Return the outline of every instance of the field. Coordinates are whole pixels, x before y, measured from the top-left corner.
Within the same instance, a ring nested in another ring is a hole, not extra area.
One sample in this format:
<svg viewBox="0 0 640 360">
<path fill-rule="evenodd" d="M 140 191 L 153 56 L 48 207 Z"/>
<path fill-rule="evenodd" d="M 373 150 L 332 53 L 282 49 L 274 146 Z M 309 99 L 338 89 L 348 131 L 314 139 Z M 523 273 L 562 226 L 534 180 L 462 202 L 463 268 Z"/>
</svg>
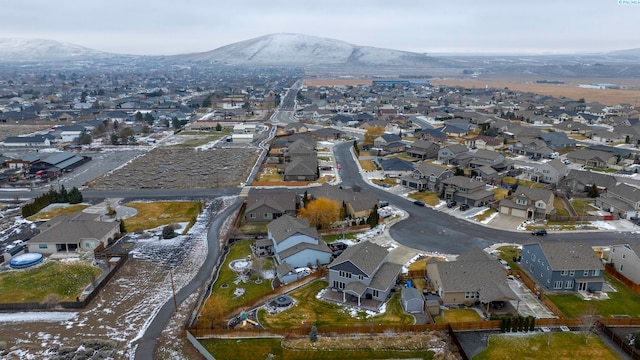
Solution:
<svg viewBox="0 0 640 360">
<path fill-rule="evenodd" d="M 351 86 L 366 85 L 371 86 L 374 80 L 368 79 L 352 79 L 354 78 L 346 79 L 335 79 L 327 78 L 323 79 L 317 78 L 319 79 L 304 79 L 304 86 Z"/>
<path fill-rule="evenodd" d="M 137 202 L 127 203 L 126 206 L 134 208 L 139 212 L 135 216 L 125 220 L 125 225 L 128 231 L 134 231 L 138 229 L 148 230 L 165 225 L 182 222 L 191 222 L 198 214 L 200 209 L 201 203 L 197 202 L 180 201 L 178 202 Z"/>
<path fill-rule="evenodd" d="M 39 302 L 48 300 L 73 301 L 92 280 L 97 278 L 103 272 L 98 268 L 86 263 L 80 262 L 64 263 L 57 261 L 47 261 L 43 264 L 29 269 L 14 271 L 8 271 L 0 274 L 0 302 L 4 303 L 11 302 Z"/>
<path fill-rule="evenodd" d="M 414 323 L 413 317 L 403 312 L 399 299 L 400 294 L 398 291 L 387 304 L 385 313 L 374 316 L 367 315 L 364 311 L 351 312 L 339 305 L 316 299 L 317 294 L 329 285 L 324 281 L 316 281 L 291 293 L 290 296 L 296 300 L 296 304 L 289 309 L 274 315 L 270 315 L 264 310 L 259 310 L 258 319 L 265 328 L 287 328 L 296 327 L 302 324 L 313 324 L 317 326 L 352 326 L 372 324 L 381 325 L 409 325 Z"/>
<path fill-rule="evenodd" d="M 533 334 L 529 335 L 519 334 L 490 335 L 487 348 L 482 352 L 473 358 L 474 360 L 505 359 L 552 359 L 556 360 L 573 359 L 619 359 L 619 357 L 596 336 L 589 336 L 589 344 L 585 344 L 585 338 L 584 333 L 564 332 L 555 332 L 546 334 Z"/>
<path fill-rule="evenodd" d="M 583 98 L 588 102 L 596 101 L 611 106 L 622 103 L 636 104 L 637 99 L 640 97 L 640 90 L 598 89 L 594 89 L 578 88 L 579 84 L 591 83 L 595 82 L 600 83 L 611 83 L 626 84 L 632 86 L 639 86 L 638 81 L 618 79 L 556 79 L 559 80 L 566 80 L 566 84 L 555 85 L 553 84 L 543 84 L 529 83 L 539 79 L 527 79 L 483 78 L 481 79 L 434 79 L 430 80 L 432 84 L 436 85 L 455 86 L 462 86 L 468 88 L 484 88 L 485 86 L 501 89 L 507 87 L 512 90 L 516 90 L 558 97 L 565 97 L 577 100 Z"/>
<path fill-rule="evenodd" d="M 60 215 L 65 215 L 74 213 L 82 210 L 88 207 L 88 205 L 70 205 L 66 206 L 61 206 L 53 208 L 49 210 L 43 211 L 38 212 L 38 213 L 27 218 L 27 220 L 32 221 L 39 221 L 48 220 Z"/>
</svg>

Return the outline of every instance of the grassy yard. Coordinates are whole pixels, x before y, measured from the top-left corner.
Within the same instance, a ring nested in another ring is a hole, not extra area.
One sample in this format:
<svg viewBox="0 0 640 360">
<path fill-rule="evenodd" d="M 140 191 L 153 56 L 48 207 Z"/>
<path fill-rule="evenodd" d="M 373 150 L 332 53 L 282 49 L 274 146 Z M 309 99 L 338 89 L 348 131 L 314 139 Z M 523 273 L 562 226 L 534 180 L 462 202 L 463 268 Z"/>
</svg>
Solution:
<svg viewBox="0 0 640 360">
<path fill-rule="evenodd" d="M 264 171 L 258 173 L 256 181 L 273 182 L 283 182 L 284 180 L 283 175 L 277 173 L 277 169 L 275 168 L 265 168 Z"/>
<path fill-rule="evenodd" d="M 592 211 L 596 209 L 591 205 L 594 201 L 594 199 L 592 198 L 575 198 L 570 200 L 571 203 L 574 209 L 578 215 L 588 214 L 589 211 Z"/>
<path fill-rule="evenodd" d="M 372 160 L 359 160 L 360 165 L 364 171 L 373 171 L 377 170 L 377 168 L 373 162 Z"/>
<path fill-rule="evenodd" d="M 549 299 L 569 318 L 576 318 L 585 313 L 590 305 L 595 306 L 595 314 L 607 317 L 614 315 L 628 315 L 632 317 L 640 317 L 640 296 L 632 291 L 616 279 L 605 273 L 604 277 L 606 282 L 616 289 L 616 292 L 608 292 L 609 299 L 605 300 L 594 300 L 586 301 L 574 294 L 548 294 Z"/>
<path fill-rule="evenodd" d="M 565 207 L 564 203 L 562 202 L 561 198 L 557 197 L 554 197 L 554 207 L 556 210 L 556 214 L 554 215 L 563 216 L 570 216 L 569 212 Z"/>
<path fill-rule="evenodd" d="M 316 299 L 316 295 L 329 285 L 324 281 L 316 281 L 291 293 L 290 296 L 296 300 L 296 304 L 289 309 L 274 315 L 270 315 L 264 310 L 259 310 L 258 319 L 265 328 L 285 328 L 296 327 L 302 324 L 313 324 L 317 326 L 352 326 L 372 324 L 381 325 L 388 325 L 413 324 L 414 320 L 412 316 L 403 312 L 399 299 L 401 294 L 397 291 L 387 304 L 385 313 L 368 318 L 366 312 L 357 312 L 352 314 L 342 306 Z"/>
<path fill-rule="evenodd" d="M 474 219 L 479 222 L 481 222 L 485 220 L 491 216 L 499 210 L 496 209 L 490 208 L 475 216 Z"/>
<path fill-rule="evenodd" d="M 397 179 L 393 178 L 386 177 L 383 179 L 372 179 L 372 182 L 376 184 L 381 185 L 386 184 L 390 186 L 394 186 L 398 185 Z"/>
<path fill-rule="evenodd" d="M 434 351 L 416 350 L 375 350 L 371 349 L 341 350 L 343 351 L 333 349 L 323 350 L 316 349 L 312 350 L 296 350 L 282 347 L 282 339 L 253 339 L 231 340 L 215 340 L 201 340 L 201 344 L 217 359 L 267 359 L 271 353 L 274 359 L 301 360 L 341 360 L 346 358 L 355 360 L 382 359 L 422 359 L 429 360 L 434 358 Z"/>
<path fill-rule="evenodd" d="M 78 204 L 76 205 L 67 205 L 58 207 L 44 212 L 42 211 L 38 213 L 27 218 L 27 220 L 32 221 L 39 221 L 48 220 L 60 215 L 65 215 L 74 213 L 82 210 L 90 206 L 87 205 Z"/>
<path fill-rule="evenodd" d="M 507 197 L 508 195 L 509 190 L 507 189 L 502 188 L 498 187 L 499 188 L 495 188 L 492 190 L 495 194 L 495 200 L 498 201 L 499 201 Z"/>
<path fill-rule="evenodd" d="M 583 359 L 620 359 L 615 353 L 596 336 L 589 336 L 589 344 L 586 344 L 584 333 L 564 332 L 554 332 L 547 334 L 514 335 L 502 334 L 490 335 L 487 348 L 473 358 L 473 360 L 506 359 L 552 359 L 556 360 Z"/>
<path fill-rule="evenodd" d="M 262 296 L 268 293 L 272 290 L 271 281 L 267 280 L 263 280 L 261 284 L 257 284 L 252 280 L 246 283 L 239 282 L 236 284 L 239 278 L 238 273 L 229 267 L 229 263 L 235 260 L 244 259 L 251 254 L 250 245 L 253 241 L 241 241 L 233 244 L 230 249 L 227 255 L 224 263 L 220 268 L 216 282 L 213 286 L 212 293 L 218 295 L 218 298 L 227 300 L 221 305 L 225 313 L 229 310 L 243 303 Z M 273 261 L 269 258 L 265 264 L 264 269 L 274 269 Z M 244 293 L 240 296 L 237 296 L 233 293 L 239 288 L 244 289 Z"/>
<path fill-rule="evenodd" d="M 354 233 L 336 234 L 326 235 L 322 235 L 322 239 L 327 243 L 338 242 L 344 239 L 354 240 L 357 239 L 357 235 L 364 232 L 352 232 Z"/>
<path fill-rule="evenodd" d="M 513 178 L 511 177 L 506 177 L 503 179 L 503 183 L 509 185 L 514 185 L 517 183 L 520 185 L 528 187 L 537 188 L 546 188 L 546 184 L 538 183 L 526 180 Z"/>
<path fill-rule="evenodd" d="M 438 205 L 440 201 L 438 192 L 413 192 L 408 195 L 409 198 L 416 200 L 420 200 L 424 202 L 426 204 L 432 206 L 436 206 Z"/>
<path fill-rule="evenodd" d="M 473 309 L 452 309 L 448 310 L 443 310 L 442 315 L 438 316 L 434 319 L 436 323 L 447 323 L 462 322 L 466 322 L 483 321 L 482 317 Z"/>
<path fill-rule="evenodd" d="M 198 215 L 200 209 L 201 203 L 192 201 L 179 201 L 175 202 L 136 202 L 128 203 L 125 205 L 134 208 L 139 212 L 133 217 L 125 220 L 125 225 L 128 231 L 134 231 L 137 229 L 152 229 L 161 226 L 181 222 L 189 222 Z"/>
<path fill-rule="evenodd" d="M 246 222 L 240 227 L 240 231 L 244 234 L 251 234 L 262 233 L 266 234 L 267 232 L 267 226 L 269 222 Z"/>
<path fill-rule="evenodd" d="M 518 257 L 520 254 L 520 249 L 516 246 L 503 246 L 496 249 L 502 252 L 499 256 L 499 258 L 508 262 L 510 266 L 513 270 L 520 270 L 520 268 L 518 264 L 513 261 L 513 257 Z"/>
<path fill-rule="evenodd" d="M 619 170 L 613 169 L 608 169 L 610 168 L 605 169 L 590 167 L 585 167 L 584 169 L 585 171 L 589 171 L 605 173 L 615 173 Z"/>
<path fill-rule="evenodd" d="M 65 263 L 57 261 L 47 261 L 43 264 L 29 269 L 14 271 L 8 271 L 0 274 L 0 302 L 4 303 L 11 302 L 40 302 L 52 295 L 62 301 L 73 301 L 91 281 L 101 275 L 101 270 L 88 263 L 80 262 Z"/>
</svg>

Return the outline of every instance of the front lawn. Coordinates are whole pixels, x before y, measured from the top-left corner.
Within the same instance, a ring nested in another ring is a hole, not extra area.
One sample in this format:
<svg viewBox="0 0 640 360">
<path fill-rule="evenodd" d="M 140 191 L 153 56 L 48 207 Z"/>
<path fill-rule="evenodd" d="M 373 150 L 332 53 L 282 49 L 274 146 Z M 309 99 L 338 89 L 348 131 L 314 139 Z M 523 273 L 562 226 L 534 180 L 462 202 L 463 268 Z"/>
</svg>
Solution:
<svg viewBox="0 0 640 360">
<path fill-rule="evenodd" d="M 438 316 L 434 319 L 436 323 L 444 323 L 467 322 L 472 322 L 483 321 L 482 317 L 473 309 L 452 309 L 448 310 L 443 310 L 442 315 Z"/>
<path fill-rule="evenodd" d="M 421 192 L 414 192 L 409 194 L 408 197 L 414 200 L 418 200 L 422 201 L 426 204 L 432 206 L 436 206 L 440 203 L 439 194 L 438 192 L 425 192 L 419 191 Z"/>
<path fill-rule="evenodd" d="M 373 324 L 378 325 L 409 325 L 414 323 L 414 317 L 403 312 L 399 299 L 401 294 L 397 291 L 386 306 L 386 311 L 379 315 L 369 317 L 365 311 L 350 310 L 340 305 L 320 300 L 315 297 L 321 290 L 327 288 L 328 284 L 324 281 L 316 281 L 288 294 L 297 301 L 292 307 L 277 314 L 272 315 L 262 308 L 258 313 L 258 319 L 261 325 L 267 328 L 278 328 L 283 329 L 297 327 L 304 324 L 312 324 L 318 326 L 353 326 Z"/>
<path fill-rule="evenodd" d="M 359 160 L 360 166 L 362 167 L 363 171 L 376 171 L 377 169 L 377 168 L 373 162 L 374 161 L 368 160 Z"/>
<path fill-rule="evenodd" d="M 575 198 L 570 200 L 573 207 L 577 214 L 581 216 L 582 215 L 588 214 L 589 211 L 592 211 L 596 209 L 591 205 L 594 201 L 594 199 L 592 198 Z"/>
<path fill-rule="evenodd" d="M 135 208 L 138 212 L 135 216 L 124 220 L 127 231 L 134 231 L 138 229 L 146 230 L 156 228 L 160 226 L 183 222 L 190 222 L 199 214 L 201 203 L 192 201 L 177 201 L 173 202 L 137 202 L 127 203 L 126 206 Z"/>
<path fill-rule="evenodd" d="M 585 335 L 581 332 L 554 332 L 545 334 L 540 333 L 528 334 L 495 334 L 489 336 L 488 347 L 472 359 L 475 360 L 508 359 L 525 359 L 529 360 L 542 359 L 566 360 L 581 359 L 619 359 L 615 352 L 603 343 L 599 337 L 594 335 L 589 337 L 589 344 L 585 343 Z"/>
<path fill-rule="evenodd" d="M 640 296 L 635 293 L 619 281 L 608 274 L 604 274 L 604 278 L 606 282 L 616 289 L 616 292 L 608 292 L 609 299 L 605 300 L 591 300 L 587 301 L 574 294 L 547 294 L 548 298 L 569 318 L 577 318 L 586 313 L 589 305 L 595 306 L 595 314 L 607 317 L 614 315 L 628 315 L 632 317 L 640 317 Z"/>
<path fill-rule="evenodd" d="M 38 266 L 22 270 L 7 271 L 0 273 L 0 302 L 4 303 L 15 302 L 39 302 L 47 300 L 73 301 L 82 293 L 83 289 L 87 286 L 101 274 L 101 269 L 84 262 L 62 262 L 49 260 Z"/>
<path fill-rule="evenodd" d="M 560 197 L 554 197 L 554 207 L 556 211 L 555 215 L 560 216 L 570 216 L 569 212 L 565 207 L 564 203 Z"/>
<path fill-rule="evenodd" d="M 343 350 L 330 348 L 326 350 L 315 349 L 303 350 L 296 350 L 283 347 L 281 339 L 247 339 L 217 340 L 212 339 L 199 341 L 216 359 L 267 359 L 271 358 L 276 359 L 299 360 L 333 360 L 352 359 L 356 360 L 381 359 L 422 359 L 429 360 L 434 358 L 434 352 L 429 350 L 376 350 L 369 348 L 364 348 Z"/>
</svg>

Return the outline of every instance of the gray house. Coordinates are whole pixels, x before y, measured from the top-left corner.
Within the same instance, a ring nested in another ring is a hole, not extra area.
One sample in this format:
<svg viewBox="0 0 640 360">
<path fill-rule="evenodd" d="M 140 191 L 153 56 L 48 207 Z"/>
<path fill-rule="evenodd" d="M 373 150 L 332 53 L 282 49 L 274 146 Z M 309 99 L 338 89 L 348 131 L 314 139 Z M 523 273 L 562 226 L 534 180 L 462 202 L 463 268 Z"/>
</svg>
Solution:
<svg viewBox="0 0 640 360">
<path fill-rule="evenodd" d="M 455 144 L 440 148 L 438 152 L 438 161 L 444 164 L 448 164 L 453 163 L 452 161 L 460 156 L 460 155 L 468 153 L 469 149 L 463 145 L 459 144 Z"/>
<path fill-rule="evenodd" d="M 318 167 L 318 160 L 316 156 L 304 156 L 294 157 L 290 163 L 285 166 L 284 173 L 284 181 L 314 181 L 318 179 L 319 170 Z"/>
<path fill-rule="evenodd" d="M 533 279 L 550 291 L 601 291 L 603 287 L 603 276 L 604 266 L 593 250 L 590 245 L 582 243 L 548 242 L 536 242 L 523 245 L 522 253 L 521 268 L 528 272 Z"/>
<path fill-rule="evenodd" d="M 348 296 L 356 298 L 359 307 L 362 299 L 370 299 L 383 302 L 387 300 L 401 270 L 401 265 L 387 262 L 388 251 L 381 246 L 368 241 L 364 241 L 348 248 L 329 265 L 329 283 L 331 288 L 343 293 L 343 303 L 349 300 Z"/>
<path fill-rule="evenodd" d="M 276 268 L 276 275 L 278 279 L 281 283 L 285 285 L 290 283 L 298 279 L 298 275 L 294 268 L 291 264 L 285 262 L 280 264 Z"/>
<path fill-rule="evenodd" d="M 617 271 L 636 284 L 640 284 L 640 245 L 620 244 L 618 245 L 612 245 L 609 254 L 609 262 L 615 269 Z"/>
<path fill-rule="evenodd" d="M 528 219 L 545 219 L 547 215 L 554 213 L 554 195 L 552 191 L 545 189 L 541 189 L 522 186 L 518 186 L 511 198 L 500 201 L 500 213 Z"/>
<path fill-rule="evenodd" d="M 558 185 L 558 182 L 568 174 L 568 167 L 559 159 L 555 159 L 545 163 L 537 163 L 527 174 L 529 180 L 535 182 L 554 184 Z"/>
<path fill-rule="evenodd" d="M 482 181 L 462 176 L 455 176 L 442 180 L 441 182 L 444 193 L 444 200 L 453 200 L 461 204 L 467 204 L 471 206 L 481 206 L 488 203 L 493 202 L 495 194 L 492 191 L 486 190 L 486 184 Z"/>
<path fill-rule="evenodd" d="M 295 267 L 306 267 L 310 265 L 323 264 L 329 264 L 332 254 L 327 244 L 323 241 L 315 228 L 310 226 L 306 219 L 294 218 L 288 215 L 284 215 L 279 218 L 271 222 L 267 225 L 268 233 L 268 239 L 272 241 L 272 250 L 275 259 L 278 264 L 286 262 Z"/>
<path fill-rule="evenodd" d="M 616 164 L 617 157 L 612 153 L 597 150 L 587 149 L 580 149 L 567 154 L 566 158 L 575 163 L 584 165 L 588 167 L 599 168 L 606 168 L 610 165 Z"/>
<path fill-rule="evenodd" d="M 414 169 L 413 164 L 405 160 L 397 158 L 388 158 L 390 159 L 383 158 L 379 158 L 378 162 L 383 172 L 385 177 L 389 177 L 396 178 L 400 177 L 405 176 L 412 173 Z"/>
<path fill-rule="evenodd" d="M 599 191 L 602 193 L 615 186 L 617 182 L 616 178 L 610 175 L 603 173 L 588 171 L 570 170 L 567 176 L 560 181 L 561 188 L 570 193 L 583 193 L 589 191 L 593 184 L 597 186 Z"/>
<path fill-rule="evenodd" d="M 633 217 L 636 218 L 640 217 L 640 189 L 634 186 L 623 183 L 621 183 L 609 189 L 606 192 L 595 199 L 596 205 L 605 210 L 618 215 L 623 218 L 629 219 Z"/>
<path fill-rule="evenodd" d="M 245 214 L 245 221 L 250 222 L 262 222 L 274 220 L 285 214 L 294 216 L 296 213 L 296 194 L 293 192 L 265 192 L 257 190 L 251 190 L 247 196 Z"/>
<path fill-rule="evenodd" d="M 445 167 L 423 162 L 414 164 L 414 169 L 411 175 L 402 178 L 402 185 L 416 190 L 433 191 L 437 191 L 442 180 L 447 179 L 453 176 L 453 171 Z"/>
<path fill-rule="evenodd" d="M 402 306 L 405 312 L 410 313 L 420 313 L 424 312 L 425 302 L 423 295 L 420 291 L 413 287 L 403 287 L 401 293 L 401 300 Z"/>
<path fill-rule="evenodd" d="M 428 159 L 437 159 L 440 147 L 438 144 L 428 140 L 419 139 L 409 146 L 407 146 L 406 152 L 408 156 L 419 159 L 423 160 Z"/>
</svg>

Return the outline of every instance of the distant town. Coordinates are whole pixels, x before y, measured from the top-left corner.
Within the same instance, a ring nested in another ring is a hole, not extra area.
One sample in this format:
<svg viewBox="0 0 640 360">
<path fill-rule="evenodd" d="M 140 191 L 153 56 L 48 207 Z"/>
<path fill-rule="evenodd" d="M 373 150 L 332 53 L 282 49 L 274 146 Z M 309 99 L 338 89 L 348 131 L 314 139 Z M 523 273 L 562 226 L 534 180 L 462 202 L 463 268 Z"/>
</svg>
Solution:
<svg viewBox="0 0 640 360">
<path fill-rule="evenodd" d="M 445 85 L 433 76 L 312 77 L 297 68 L 198 64 L 170 67 L 151 59 L 124 65 L 113 61 L 0 65 L 0 262 L 0 355 L 7 358 L 132 359 L 265 358 L 269 359 L 348 358 L 494 359 L 523 357 L 505 333 L 515 333 L 542 357 L 570 347 L 574 357 L 631 358 L 640 346 L 640 151 L 640 112 L 634 104 L 555 96 L 502 87 Z M 619 84 L 587 81 L 580 88 L 602 91 L 621 91 Z M 538 85 L 563 86 L 564 80 L 539 80 Z"/>
</svg>

